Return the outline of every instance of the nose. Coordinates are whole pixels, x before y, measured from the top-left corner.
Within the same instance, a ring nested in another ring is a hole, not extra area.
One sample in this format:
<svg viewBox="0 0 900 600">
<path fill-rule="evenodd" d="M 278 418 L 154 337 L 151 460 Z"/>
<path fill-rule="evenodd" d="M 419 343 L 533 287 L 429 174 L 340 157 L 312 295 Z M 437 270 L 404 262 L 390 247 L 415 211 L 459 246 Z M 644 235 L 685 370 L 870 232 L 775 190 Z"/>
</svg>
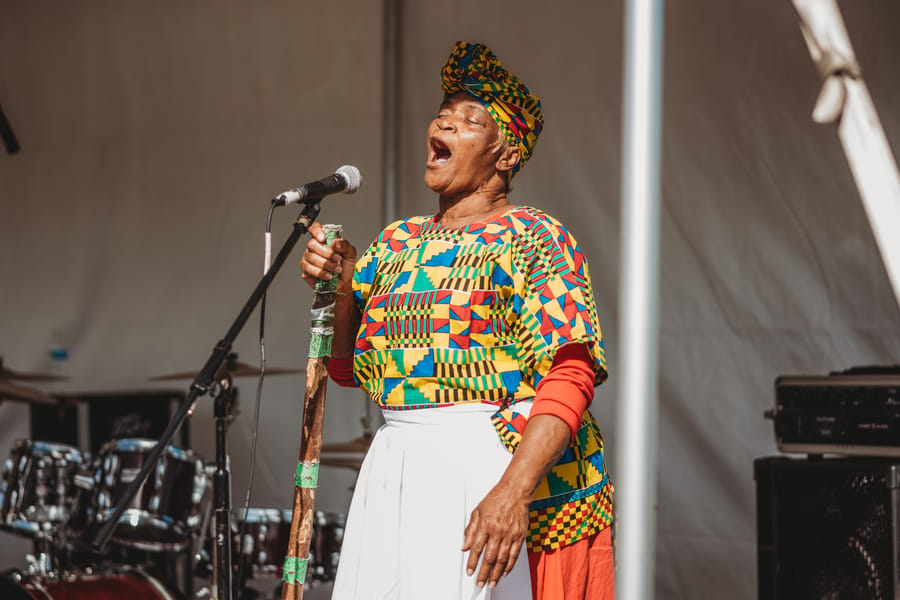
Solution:
<svg viewBox="0 0 900 600">
<path fill-rule="evenodd" d="M 448 116 L 438 116 L 435 120 L 435 124 L 438 130 L 448 130 L 452 131 L 455 127 L 453 120 Z"/>
</svg>

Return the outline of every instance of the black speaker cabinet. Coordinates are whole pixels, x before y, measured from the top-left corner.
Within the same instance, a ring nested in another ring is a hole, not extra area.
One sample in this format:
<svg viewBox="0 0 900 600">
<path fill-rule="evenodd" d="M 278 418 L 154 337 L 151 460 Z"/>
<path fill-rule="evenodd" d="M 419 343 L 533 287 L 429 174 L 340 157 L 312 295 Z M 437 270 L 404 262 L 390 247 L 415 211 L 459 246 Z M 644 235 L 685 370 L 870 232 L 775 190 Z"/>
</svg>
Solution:
<svg viewBox="0 0 900 600">
<path fill-rule="evenodd" d="M 757 501 L 758 598 L 764 600 L 900 600 L 898 578 L 898 541 L 900 535 L 900 459 L 858 458 L 818 458 L 794 459 L 783 457 L 768 457 L 754 460 Z"/>
<path fill-rule="evenodd" d="M 158 439 L 185 397 L 184 391 L 160 390 L 57 394 L 57 406 L 31 405 L 31 437 L 35 440 L 68 444 L 95 455 L 106 442 L 116 439 L 135 438 Z M 185 421 L 173 437 L 172 444 L 184 448 L 189 448 L 189 421 Z"/>
</svg>

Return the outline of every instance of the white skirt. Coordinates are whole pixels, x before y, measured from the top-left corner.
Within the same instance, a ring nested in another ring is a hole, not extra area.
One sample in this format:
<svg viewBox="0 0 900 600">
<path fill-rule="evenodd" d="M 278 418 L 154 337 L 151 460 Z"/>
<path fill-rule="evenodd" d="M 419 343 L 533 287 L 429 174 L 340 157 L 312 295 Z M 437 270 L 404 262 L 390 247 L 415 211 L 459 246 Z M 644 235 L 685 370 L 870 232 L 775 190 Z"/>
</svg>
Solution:
<svg viewBox="0 0 900 600">
<path fill-rule="evenodd" d="M 489 417 L 496 409 L 490 405 L 467 404 L 456 406 L 405 411 L 383 411 L 386 423 L 377 431 L 363 463 L 349 510 L 332 600 L 522 600 L 531 598 L 530 574 L 524 544 L 512 573 L 501 578 L 494 590 L 476 587 L 477 568 L 472 577 L 465 574 L 468 553 L 461 552 L 465 528 L 471 513 L 500 478 L 512 456 L 502 445 Z"/>
</svg>

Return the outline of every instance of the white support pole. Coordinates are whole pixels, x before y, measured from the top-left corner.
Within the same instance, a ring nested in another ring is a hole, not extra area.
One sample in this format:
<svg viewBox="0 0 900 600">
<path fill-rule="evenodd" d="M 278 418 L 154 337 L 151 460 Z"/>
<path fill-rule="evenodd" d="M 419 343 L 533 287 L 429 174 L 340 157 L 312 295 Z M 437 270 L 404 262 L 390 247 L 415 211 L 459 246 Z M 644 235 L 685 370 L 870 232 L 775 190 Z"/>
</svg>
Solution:
<svg viewBox="0 0 900 600">
<path fill-rule="evenodd" d="M 620 282 L 620 393 L 616 435 L 620 442 L 615 449 L 617 493 L 615 503 L 617 575 L 617 597 L 621 600 L 648 600 L 654 594 L 654 570 L 658 387 L 658 328 L 660 173 L 662 102 L 663 0 L 627 0 L 625 19 L 625 77 L 624 86 L 622 180 L 622 257 Z"/>
</svg>

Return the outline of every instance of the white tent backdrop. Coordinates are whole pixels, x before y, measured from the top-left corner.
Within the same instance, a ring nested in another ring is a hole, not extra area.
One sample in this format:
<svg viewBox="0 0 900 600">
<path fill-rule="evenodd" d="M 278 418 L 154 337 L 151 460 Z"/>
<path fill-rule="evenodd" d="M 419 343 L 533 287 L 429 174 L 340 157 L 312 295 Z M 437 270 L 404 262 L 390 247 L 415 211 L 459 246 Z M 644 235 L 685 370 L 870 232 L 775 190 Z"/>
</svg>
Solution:
<svg viewBox="0 0 900 600">
<path fill-rule="evenodd" d="M 359 166 L 365 181 L 356 196 L 332 196 L 323 203 L 322 221 L 343 223 L 347 237 L 364 247 L 384 224 L 381 213 L 382 15 L 380 3 L 339 0 L 328 2 L 0 2 L 0 102 L 23 148 L 15 155 L 0 154 L 0 354 L 10 369 L 62 373 L 69 379 L 41 387 L 55 393 L 179 388 L 181 382 L 149 382 L 156 375 L 200 368 L 261 276 L 264 215 L 271 196 L 349 163 Z M 852 366 L 900 363 L 900 314 L 834 130 L 808 118 L 820 87 L 789 1 L 684 2 L 666 6 L 661 267 L 659 465 L 656 598 L 683 599 L 756 598 L 754 458 L 776 453 L 771 424 L 762 415 L 774 403 L 773 381 L 778 374 L 823 374 Z M 623 17 L 620 3 L 461 0 L 451 4 L 407 3 L 403 23 L 399 214 L 434 212 L 436 199 L 422 184 L 425 127 L 440 100 L 439 70 L 455 39 L 484 41 L 542 97 L 547 125 L 534 157 L 515 182 L 514 201 L 544 208 L 569 225 L 588 253 L 609 356 L 610 380 L 598 389 L 593 406 L 614 456 L 618 349 L 619 207 Z M 264 390 L 252 507 L 288 507 L 297 452 L 303 376 L 269 377 Z M 900 148 L 900 41 L 895 32 L 900 6 L 893 0 L 841 3 L 869 87 L 892 145 Z M 270 291 L 267 330 L 268 365 L 305 366 L 310 293 L 298 276 L 296 251 Z M 235 506 L 242 503 L 247 485 L 255 380 L 241 378 L 241 412 L 230 431 Z M 365 396 L 331 386 L 326 417 L 325 443 L 359 436 Z M 346 511 L 354 472 L 322 468 L 318 507 Z M 8 402 L 0 405 L 0 456 L 30 430 L 28 407 Z M 204 398 L 192 423 L 192 447 L 211 461 L 213 448 L 211 402 Z M 2 532 L 0 568 L 23 567 L 28 541 Z M 243 361 L 258 361 L 255 318 L 234 346 Z M 275 247 L 287 236 L 297 211 L 283 208 L 275 215 Z M 48 349 L 61 341 L 69 360 L 54 363 Z"/>
</svg>

